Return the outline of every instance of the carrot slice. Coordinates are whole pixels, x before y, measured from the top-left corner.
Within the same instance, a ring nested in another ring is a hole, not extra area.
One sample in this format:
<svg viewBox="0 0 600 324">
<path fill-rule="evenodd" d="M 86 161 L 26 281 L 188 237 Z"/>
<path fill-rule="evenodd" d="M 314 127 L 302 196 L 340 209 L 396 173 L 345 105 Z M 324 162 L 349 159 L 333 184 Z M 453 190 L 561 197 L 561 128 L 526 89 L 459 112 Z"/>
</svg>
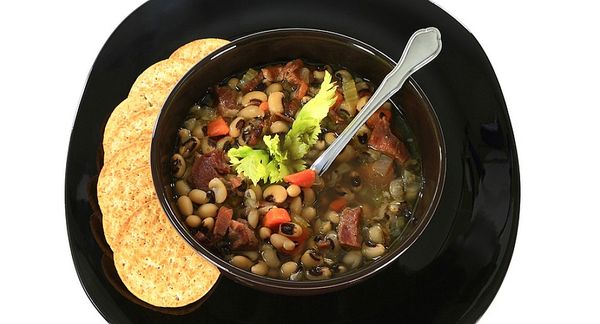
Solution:
<svg viewBox="0 0 600 324">
<path fill-rule="evenodd" d="M 301 82 L 297 90 L 295 98 L 298 99 L 300 99 L 305 96 L 308 90 L 308 84 L 304 82 Z"/>
<path fill-rule="evenodd" d="M 259 106 L 259 107 L 263 112 L 267 112 L 269 109 L 268 103 L 269 102 L 266 101 L 262 102 Z"/>
<path fill-rule="evenodd" d="M 210 122 L 207 127 L 207 132 L 209 137 L 212 137 L 225 135 L 229 133 L 229 126 L 225 120 L 221 117 L 218 117 L 218 118 Z"/>
<path fill-rule="evenodd" d="M 291 184 L 295 184 L 299 186 L 304 188 L 308 188 L 312 186 L 316 178 L 316 171 L 309 169 L 285 176 L 284 179 L 287 182 Z"/>
<path fill-rule="evenodd" d="M 266 214 L 263 219 L 263 226 L 267 227 L 273 230 L 275 230 L 279 225 L 283 223 L 290 222 L 291 220 L 290 216 L 286 209 L 282 208 L 271 208 Z"/>
<path fill-rule="evenodd" d="M 330 109 L 334 109 L 340 106 L 344 99 L 343 95 L 340 91 L 336 91 L 336 100 L 334 104 L 330 107 Z"/>
<path fill-rule="evenodd" d="M 330 209 L 334 211 L 339 212 L 343 210 L 347 205 L 348 202 L 346 198 L 342 197 L 341 197 L 334 200 L 330 203 L 329 208 Z"/>
</svg>

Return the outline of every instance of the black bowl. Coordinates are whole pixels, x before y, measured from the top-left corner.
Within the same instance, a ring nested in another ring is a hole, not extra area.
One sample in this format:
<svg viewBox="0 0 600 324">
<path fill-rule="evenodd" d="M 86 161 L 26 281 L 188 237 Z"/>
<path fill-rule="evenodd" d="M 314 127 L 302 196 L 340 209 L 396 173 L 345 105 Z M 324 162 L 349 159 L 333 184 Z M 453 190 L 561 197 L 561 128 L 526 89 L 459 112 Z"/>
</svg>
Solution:
<svg viewBox="0 0 600 324">
<path fill-rule="evenodd" d="M 288 281 L 259 276 L 233 266 L 196 241 L 186 227 L 176 205 L 172 185 L 172 175 L 169 162 L 174 150 L 177 131 L 189 109 L 208 88 L 229 76 L 255 66 L 298 58 L 314 62 L 340 65 L 378 84 L 396 63 L 376 49 L 360 41 L 340 34 L 319 30 L 294 28 L 265 31 L 240 38 L 221 48 L 195 65 L 174 88 L 166 100 L 155 126 L 151 149 L 151 161 L 153 181 L 161 204 L 171 222 L 184 239 L 204 257 L 213 263 L 228 277 L 245 285 L 265 291 L 285 294 L 302 295 L 330 292 L 350 286 L 368 278 L 396 259 L 416 241 L 434 215 L 442 191 L 445 175 L 445 147 L 440 126 L 434 110 L 423 92 L 414 80 L 410 78 L 392 100 L 395 104 L 401 107 L 404 115 L 415 136 L 422 158 L 423 175 L 425 183 L 421 198 L 414 211 L 414 217 L 404 234 L 393 242 L 385 255 L 367 266 L 332 279 L 317 281 Z"/>
</svg>

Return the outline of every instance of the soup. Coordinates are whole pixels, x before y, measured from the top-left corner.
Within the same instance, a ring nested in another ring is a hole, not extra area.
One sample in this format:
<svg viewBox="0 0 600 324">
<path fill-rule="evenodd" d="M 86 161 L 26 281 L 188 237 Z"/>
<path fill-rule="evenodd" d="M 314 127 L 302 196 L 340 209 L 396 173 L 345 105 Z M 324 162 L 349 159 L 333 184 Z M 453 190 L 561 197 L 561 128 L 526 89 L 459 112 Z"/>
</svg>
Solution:
<svg viewBox="0 0 600 324">
<path fill-rule="evenodd" d="M 384 255 L 392 242 L 403 234 L 422 189 L 421 165 L 417 147 L 409 128 L 391 102 L 386 102 L 361 128 L 321 178 L 307 168 L 335 139 L 367 101 L 374 91 L 373 84 L 348 70 L 327 65 L 311 64 L 297 59 L 286 63 L 268 65 L 249 69 L 243 73 L 228 78 L 208 91 L 190 110 L 179 131 L 172 160 L 173 181 L 179 212 L 195 239 L 235 266 L 258 275 L 287 280 L 318 280 L 330 278 L 360 268 Z"/>
</svg>

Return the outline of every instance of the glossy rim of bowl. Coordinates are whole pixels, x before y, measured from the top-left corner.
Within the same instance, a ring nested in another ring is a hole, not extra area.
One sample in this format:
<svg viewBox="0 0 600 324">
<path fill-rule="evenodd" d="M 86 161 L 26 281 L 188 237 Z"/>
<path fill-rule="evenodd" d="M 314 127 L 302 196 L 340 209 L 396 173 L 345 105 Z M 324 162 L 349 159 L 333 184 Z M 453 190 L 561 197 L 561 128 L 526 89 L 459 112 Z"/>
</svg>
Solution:
<svg viewBox="0 0 600 324">
<path fill-rule="evenodd" d="M 428 216 L 425 221 L 419 223 L 404 241 L 403 246 L 396 251 L 391 251 L 367 266 L 334 278 L 312 281 L 293 281 L 260 276 L 233 266 L 195 240 L 181 220 L 179 220 L 164 191 L 162 182 L 158 184 L 160 164 L 160 153 L 155 140 L 156 130 L 166 110 L 173 100 L 174 96 L 194 71 L 226 52 L 259 39 L 291 33 L 299 33 L 312 34 L 317 37 L 326 37 L 330 40 L 346 43 L 393 66 L 396 62 L 374 47 L 352 37 L 339 33 L 319 29 L 307 28 L 277 28 L 253 33 L 236 39 L 213 52 L 193 66 L 177 83 L 169 94 L 162 107 L 153 129 L 150 159 L 153 182 L 161 205 L 169 220 L 181 237 L 201 255 L 235 280 L 248 286 L 263 290 L 286 294 L 311 294 L 324 293 L 351 286 L 372 276 L 393 262 L 409 248 L 421 235 L 435 214 L 444 187 L 446 168 L 446 147 L 443 134 L 439 120 L 429 100 L 417 83 L 411 78 L 407 81 L 415 88 L 423 101 L 430 107 L 432 120 L 436 126 L 433 130 L 440 142 L 439 158 L 440 166 L 437 176 L 439 180 L 430 203 L 423 214 Z"/>
</svg>

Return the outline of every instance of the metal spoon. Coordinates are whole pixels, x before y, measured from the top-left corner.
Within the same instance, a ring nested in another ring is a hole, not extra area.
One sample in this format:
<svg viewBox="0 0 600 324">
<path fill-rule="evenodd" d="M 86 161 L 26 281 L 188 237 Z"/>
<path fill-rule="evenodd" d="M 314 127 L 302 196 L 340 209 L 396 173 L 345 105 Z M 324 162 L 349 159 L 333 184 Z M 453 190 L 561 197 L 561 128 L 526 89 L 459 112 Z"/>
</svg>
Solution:
<svg viewBox="0 0 600 324">
<path fill-rule="evenodd" d="M 339 136 L 333 142 L 316 160 L 309 169 L 315 170 L 320 176 L 324 173 L 360 128 L 377 109 L 397 92 L 408 78 L 412 74 L 431 61 L 438 55 L 441 50 L 441 35 L 438 29 L 434 27 L 430 27 L 416 31 L 409 40 L 398 63 L 394 68 L 383 80 L 375 92 L 365 105 Z"/>
</svg>

